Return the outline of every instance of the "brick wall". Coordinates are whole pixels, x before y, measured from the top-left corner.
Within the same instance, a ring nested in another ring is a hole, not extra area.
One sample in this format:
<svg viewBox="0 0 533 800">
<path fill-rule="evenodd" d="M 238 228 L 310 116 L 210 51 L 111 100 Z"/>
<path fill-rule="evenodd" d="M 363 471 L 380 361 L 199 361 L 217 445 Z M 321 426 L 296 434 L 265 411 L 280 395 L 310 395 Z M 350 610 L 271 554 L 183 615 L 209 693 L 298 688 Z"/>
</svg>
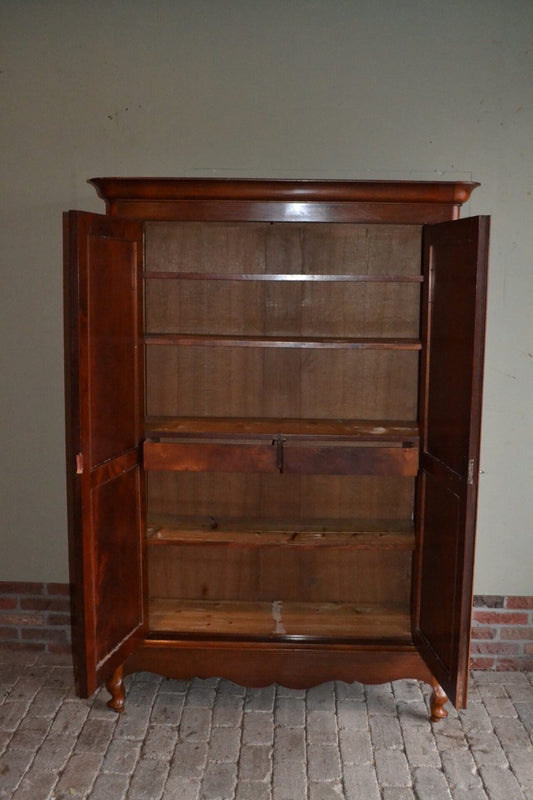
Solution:
<svg viewBox="0 0 533 800">
<path fill-rule="evenodd" d="M 70 620 L 69 589 L 68 584 L 0 582 L 0 642 L 11 648 L 23 647 L 52 652 L 68 652 L 70 648 Z M 475 596 L 474 603 L 471 654 L 472 668 L 484 670 L 533 670 L 533 597 Z"/>
<path fill-rule="evenodd" d="M 68 584 L 52 583 L 0 582 L 0 642 L 12 649 L 23 648 L 52 652 L 70 652 L 70 604 Z"/>
<path fill-rule="evenodd" d="M 533 597 L 504 596 L 476 596 L 474 600 L 471 655 L 472 668 L 484 670 L 533 670 Z"/>
</svg>

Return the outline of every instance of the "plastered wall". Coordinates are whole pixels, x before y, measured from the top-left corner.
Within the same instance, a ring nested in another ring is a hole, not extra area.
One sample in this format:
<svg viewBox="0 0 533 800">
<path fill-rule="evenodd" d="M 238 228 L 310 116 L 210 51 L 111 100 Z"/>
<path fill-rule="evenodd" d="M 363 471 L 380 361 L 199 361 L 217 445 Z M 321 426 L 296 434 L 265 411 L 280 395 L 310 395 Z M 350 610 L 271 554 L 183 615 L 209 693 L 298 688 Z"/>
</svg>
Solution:
<svg viewBox="0 0 533 800">
<path fill-rule="evenodd" d="M 91 0 L 3 0 L 0 4 L 1 90 L 1 315 L 0 580 L 67 581 L 62 368 L 61 211 L 68 208 L 104 210 L 86 178 L 101 175 L 466 179 L 482 181 L 465 212 L 493 215 L 476 587 L 478 594 L 533 594 L 533 336 L 533 4 L 528 0 L 402 0 Z"/>
</svg>

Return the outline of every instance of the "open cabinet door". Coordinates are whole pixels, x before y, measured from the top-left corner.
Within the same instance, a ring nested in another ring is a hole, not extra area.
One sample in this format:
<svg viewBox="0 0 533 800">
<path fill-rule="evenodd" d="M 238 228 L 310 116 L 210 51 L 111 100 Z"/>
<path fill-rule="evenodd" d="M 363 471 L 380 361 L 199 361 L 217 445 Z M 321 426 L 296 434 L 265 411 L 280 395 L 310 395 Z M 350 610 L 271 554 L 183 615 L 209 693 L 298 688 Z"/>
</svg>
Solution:
<svg viewBox="0 0 533 800">
<path fill-rule="evenodd" d="M 464 707 L 466 702 L 472 598 L 472 581 L 479 460 L 479 453 L 489 222 L 489 217 L 475 217 L 427 226 L 424 230 L 424 290 L 426 297 L 423 303 L 420 407 L 421 423 L 421 471 L 418 487 L 418 532 L 414 602 L 414 640 L 430 669 L 456 707 Z"/>
<path fill-rule="evenodd" d="M 91 694 L 135 648 L 143 632 L 143 511 L 140 458 L 141 426 L 143 415 L 143 362 L 141 342 L 142 306 L 140 282 L 142 263 L 142 226 L 139 222 L 114 219 L 88 213 L 70 212 L 65 215 L 65 308 L 67 431 L 67 470 L 71 582 L 73 586 L 74 650 L 78 692 L 84 696 Z"/>
</svg>

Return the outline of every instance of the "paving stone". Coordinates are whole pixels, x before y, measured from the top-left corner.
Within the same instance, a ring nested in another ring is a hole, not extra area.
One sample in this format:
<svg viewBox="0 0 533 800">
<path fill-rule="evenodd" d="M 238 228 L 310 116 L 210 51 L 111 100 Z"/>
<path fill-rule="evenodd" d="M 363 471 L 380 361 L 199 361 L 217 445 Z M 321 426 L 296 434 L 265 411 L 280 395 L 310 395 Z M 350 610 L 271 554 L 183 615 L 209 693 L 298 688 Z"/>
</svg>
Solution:
<svg viewBox="0 0 533 800">
<path fill-rule="evenodd" d="M 522 789 L 528 798 L 530 795 L 533 799 L 533 746 L 522 750 L 514 750 L 509 752 L 508 756 L 511 768 L 517 779 Z"/>
<path fill-rule="evenodd" d="M 11 749 L 23 749 L 30 750 L 34 752 L 38 749 L 44 740 L 48 732 L 51 723 L 50 719 L 42 717 L 24 716 L 12 737 L 9 745 Z"/>
<path fill-rule="evenodd" d="M 504 687 L 506 693 L 514 703 L 522 702 L 523 703 L 531 703 L 533 706 L 533 686 L 526 684 L 518 683 L 520 684 L 508 684 Z"/>
<path fill-rule="evenodd" d="M 245 781 L 239 781 L 236 792 L 235 800 L 271 800 L 272 796 L 272 790 L 269 783 Z"/>
<path fill-rule="evenodd" d="M 478 731 L 477 733 L 469 737 L 470 750 L 478 767 L 485 766 L 497 766 L 503 768 L 508 767 L 508 760 L 497 736 L 491 731 Z"/>
<path fill-rule="evenodd" d="M 369 718 L 370 729 L 373 747 L 377 749 L 381 748 L 386 749 L 396 748 L 403 749 L 403 741 L 400 726 L 398 720 L 394 717 L 376 715 Z"/>
<path fill-rule="evenodd" d="M 122 774 L 113 773 L 111 774 L 103 774 L 99 775 L 90 793 L 90 800 L 125 800 L 129 783 L 129 777 Z"/>
<path fill-rule="evenodd" d="M 341 762 L 338 747 L 333 744 L 309 744 L 307 748 L 307 766 L 308 776 L 311 781 L 338 781 L 341 777 Z"/>
<path fill-rule="evenodd" d="M 493 720 L 494 731 L 504 749 L 508 749 L 528 747 L 531 743 L 529 735 L 519 719 L 506 718 L 502 717 Z"/>
<path fill-rule="evenodd" d="M 243 699 L 242 695 L 226 693 L 222 693 L 219 688 L 214 705 L 212 723 L 217 726 L 221 726 L 236 727 L 241 725 L 243 710 Z"/>
<path fill-rule="evenodd" d="M 201 792 L 202 800 L 233 800 L 235 790 L 237 770 L 236 764 L 228 763 L 214 763 L 212 762 L 207 764 L 201 785 Z"/>
<path fill-rule="evenodd" d="M 444 772 L 449 784 L 452 789 L 460 788 L 469 789 L 481 787 L 481 780 L 478 774 L 476 765 L 472 756 L 468 750 L 455 750 L 442 753 L 442 763 Z"/>
<path fill-rule="evenodd" d="M 433 725 L 432 728 L 432 733 L 439 751 L 444 751 L 459 748 L 468 748 L 468 742 L 460 720 L 456 718 L 448 718 Z"/>
<path fill-rule="evenodd" d="M 344 700 L 343 702 L 338 704 L 337 715 L 338 725 L 340 729 L 355 730 L 369 730 L 369 720 L 366 705 L 363 701 Z"/>
<path fill-rule="evenodd" d="M 175 726 L 179 725 L 185 702 L 185 698 L 184 694 L 176 693 L 159 693 L 155 699 L 152 709 L 150 719 L 150 723 L 155 724 Z"/>
<path fill-rule="evenodd" d="M 220 762 L 237 762 L 239 756 L 241 733 L 239 728 L 217 727 L 212 727 L 208 745 L 208 760 Z"/>
<path fill-rule="evenodd" d="M 164 725 L 150 725 L 142 747 L 142 758 L 170 761 L 173 754 L 177 742 L 178 736 L 177 728 Z"/>
<path fill-rule="evenodd" d="M 130 782 L 127 795 L 128 800 L 159 800 L 162 796 L 168 773 L 168 765 L 163 762 L 155 760 L 140 760 L 137 765 Z"/>
<path fill-rule="evenodd" d="M 519 718 L 524 728 L 533 739 L 533 702 L 523 703 L 518 701 L 515 706 Z"/>
<path fill-rule="evenodd" d="M 301 728 L 277 728 L 275 732 L 275 738 L 274 747 L 275 759 L 279 761 L 290 760 L 305 761 L 306 745 L 305 731 Z"/>
<path fill-rule="evenodd" d="M 179 734 L 181 739 L 192 741 L 208 741 L 210 734 L 212 713 L 210 708 L 190 708 L 186 706 L 183 711 L 179 729 Z"/>
<path fill-rule="evenodd" d="M 425 766 L 429 767 L 440 768 L 441 764 L 440 756 L 433 736 L 423 731 L 416 728 L 402 727 L 403 738 L 405 749 L 409 763 L 413 767 Z"/>
<path fill-rule="evenodd" d="M 337 717 L 334 713 L 327 711 L 310 711 L 307 715 L 307 722 L 306 726 L 307 734 L 307 741 L 314 743 L 338 743 Z"/>
<path fill-rule="evenodd" d="M 58 780 L 57 773 L 37 768 L 32 766 L 25 774 L 16 791 L 12 796 L 12 800 L 46 800 L 50 795 L 54 786 Z"/>
<path fill-rule="evenodd" d="M 116 725 L 116 719 L 87 719 L 79 735 L 76 746 L 76 751 L 83 752 L 91 752 L 104 754 L 108 747 Z"/>
<path fill-rule="evenodd" d="M 148 728 L 151 711 L 151 701 L 145 707 L 141 704 L 137 705 L 129 704 L 126 700 L 126 708 L 120 715 L 115 730 L 115 736 L 131 739 L 143 739 Z"/>
<path fill-rule="evenodd" d="M 481 767 L 480 772 L 485 788 L 491 800 L 526 800 L 517 780 L 510 770 L 497 767 L 488 767 Z"/>
<path fill-rule="evenodd" d="M 272 685 L 263 688 L 255 689 L 248 689 L 246 693 L 245 702 L 245 711 L 272 711 L 274 705 L 276 694 L 276 685 Z"/>
<path fill-rule="evenodd" d="M 307 787 L 307 779 L 305 763 L 295 760 L 280 760 L 275 757 L 273 768 L 273 789 L 272 796 L 273 800 L 297 800 L 306 797 Z"/>
<path fill-rule="evenodd" d="M 69 701 L 63 703 L 52 723 L 50 730 L 51 733 L 59 735 L 68 735 L 77 736 L 82 728 L 89 713 L 89 706 L 83 701 Z"/>
<path fill-rule="evenodd" d="M 389 684 L 387 689 L 382 685 L 366 687 L 366 702 L 369 715 L 377 714 L 394 716 L 396 713 L 396 699 Z"/>
<path fill-rule="evenodd" d="M 57 773 L 63 769 L 73 750 L 76 744 L 76 739 L 73 735 L 53 734 L 49 734 L 43 742 L 40 748 L 37 752 L 32 766 L 37 769 L 41 769 L 44 771 L 52 771 Z"/>
<path fill-rule="evenodd" d="M 16 750 L 12 751 L 8 750 L 0 758 L 0 798 L 7 797 L 14 791 L 23 777 L 33 759 L 33 755 L 31 751 L 23 750 Z"/>
<path fill-rule="evenodd" d="M 199 800 L 200 794 L 201 780 L 198 778 L 191 778 L 183 776 L 173 775 L 169 775 L 166 782 L 163 795 L 162 800 Z"/>
<path fill-rule="evenodd" d="M 276 689 L 276 696 L 279 697 L 293 696 L 305 699 L 307 690 L 303 689 L 294 689 L 277 684 Z"/>
<path fill-rule="evenodd" d="M 242 740 L 243 744 L 268 744 L 272 743 L 274 736 L 273 714 L 268 712 L 254 711 L 249 711 L 243 714 L 243 725 Z"/>
<path fill-rule="evenodd" d="M 387 750 L 379 749 L 375 751 L 375 765 L 380 788 L 387 787 L 410 787 L 412 784 L 409 768 L 405 754 L 399 750 Z"/>
<path fill-rule="evenodd" d="M 309 800 L 344 800 L 345 795 L 344 795 L 342 787 L 339 783 L 334 782 L 330 783 L 322 783 L 324 782 L 316 783 L 310 782 L 308 786 Z"/>
<path fill-rule="evenodd" d="M 478 687 L 476 687 L 481 699 L 485 704 L 487 700 L 490 700 L 500 698 L 508 698 L 509 696 L 505 686 L 502 684 L 482 684 Z M 518 685 L 518 688 L 522 689 L 522 685 Z M 470 689 L 469 691 L 469 700 L 470 698 Z"/>
<path fill-rule="evenodd" d="M 31 701 L 22 700 L 10 701 L 8 700 L 1 705 L 2 712 L 0 715 L 0 730 L 5 731 L 14 732 L 19 725 L 21 720 L 25 715 Z"/>
<path fill-rule="evenodd" d="M 491 683 L 510 684 L 528 684 L 528 678 L 526 672 L 516 671 L 505 671 L 497 672 L 490 670 L 473 670 L 471 673 L 474 683 L 478 685 Z"/>
<path fill-rule="evenodd" d="M 422 698 L 421 700 L 413 700 L 408 702 L 404 701 L 399 701 L 395 711 L 398 715 L 402 727 L 407 726 L 411 729 L 415 728 L 425 732 L 426 734 L 431 735 L 432 729 L 432 725 L 429 719 L 429 712 L 426 704 Z"/>
<path fill-rule="evenodd" d="M 269 780 L 272 770 L 272 749 L 270 745 L 243 745 L 240 752 L 239 765 L 239 783 L 242 781 L 250 782 L 265 781 Z"/>
<path fill-rule="evenodd" d="M 452 796 L 450 793 L 446 779 L 442 771 L 429 767 L 419 767 L 414 770 L 414 782 L 415 796 L 429 800 L 452 800 Z"/>
<path fill-rule="evenodd" d="M 185 703 L 186 707 L 205 708 L 211 709 L 215 700 L 216 687 L 206 684 L 201 684 L 190 689 L 186 696 Z"/>
<path fill-rule="evenodd" d="M 369 731 L 352 731 L 344 729 L 339 731 L 339 742 L 342 761 L 345 764 L 361 765 L 373 763 L 373 753 Z"/>
<path fill-rule="evenodd" d="M 498 698 L 486 698 L 483 702 L 488 713 L 492 718 L 497 717 L 505 717 L 516 718 L 518 715 L 515 707 L 512 701 L 508 698 L 496 697 Z"/>
<path fill-rule="evenodd" d="M 58 688 L 43 688 L 39 690 L 33 699 L 27 712 L 36 716 L 41 716 L 54 717 L 60 707 L 66 692 L 63 686 Z"/>
<path fill-rule="evenodd" d="M 170 769 L 170 775 L 174 776 L 196 778 L 200 779 L 203 773 L 207 758 L 207 746 L 206 742 L 179 741 L 175 749 Z"/>
<path fill-rule="evenodd" d="M 341 702 L 345 700 L 365 700 L 365 689 L 363 684 L 357 683 L 349 684 L 338 680 L 335 684 L 335 691 L 337 698 L 337 702 Z"/>
<path fill-rule="evenodd" d="M 132 774 L 139 758 L 141 747 L 141 742 L 115 738 L 110 744 L 104 759 L 102 768 L 104 772 L 112 772 L 128 776 Z"/>
<path fill-rule="evenodd" d="M 483 788 L 478 787 L 473 789 L 454 789 L 453 800 L 490 800 L 490 799 Z"/>
<path fill-rule="evenodd" d="M 344 783 L 346 800 L 381 800 L 375 769 L 370 765 L 349 765 L 344 767 Z"/>
<path fill-rule="evenodd" d="M 55 789 L 55 796 L 60 800 L 74 798 L 76 799 L 85 797 L 91 788 L 96 778 L 101 762 L 101 756 L 93 753 L 74 753 L 68 760 L 65 768 Z"/>
<path fill-rule="evenodd" d="M 289 696 L 277 697 L 275 706 L 274 717 L 276 725 L 293 727 L 304 726 L 306 719 L 305 710 L 305 705 L 302 698 Z M 309 719 L 307 724 L 309 725 Z"/>
<path fill-rule="evenodd" d="M 308 689 L 306 695 L 306 704 L 308 711 L 328 711 L 335 712 L 336 708 L 335 682 L 328 682 Z"/>
<path fill-rule="evenodd" d="M 491 721 L 486 709 L 482 703 L 470 703 L 466 709 L 460 712 L 460 718 L 463 729 L 467 735 L 469 734 L 473 734 L 480 730 L 491 730 Z"/>
<path fill-rule="evenodd" d="M 424 696 L 419 681 L 412 679 L 407 679 L 393 682 L 392 689 L 397 702 L 424 702 Z"/>
<path fill-rule="evenodd" d="M 159 687 L 159 694 L 185 694 L 189 687 L 189 682 L 185 680 L 180 680 L 168 678 L 163 678 L 163 679 Z"/>
<path fill-rule="evenodd" d="M 403 787 L 385 787 L 383 790 L 383 800 L 417 800 L 414 793 L 412 789 L 407 788 Z"/>
</svg>

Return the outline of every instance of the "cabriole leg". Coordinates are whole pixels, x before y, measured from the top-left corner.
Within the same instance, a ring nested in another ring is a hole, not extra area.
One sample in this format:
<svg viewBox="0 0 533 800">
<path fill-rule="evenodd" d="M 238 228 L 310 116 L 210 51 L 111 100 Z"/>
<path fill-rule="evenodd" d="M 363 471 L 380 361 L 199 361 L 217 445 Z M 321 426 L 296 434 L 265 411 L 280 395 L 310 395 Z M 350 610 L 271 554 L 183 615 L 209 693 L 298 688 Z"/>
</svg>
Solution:
<svg viewBox="0 0 533 800">
<path fill-rule="evenodd" d="M 448 700 L 448 697 L 438 682 L 434 679 L 430 682 L 433 688 L 433 692 L 431 698 L 431 720 L 436 722 L 447 717 L 449 712 L 444 707 Z"/>
<path fill-rule="evenodd" d="M 111 695 L 111 699 L 107 703 L 108 707 L 118 713 L 123 712 L 125 700 L 125 692 L 123 682 L 123 668 L 121 664 L 115 671 L 106 684 L 107 689 Z"/>
</svg>

